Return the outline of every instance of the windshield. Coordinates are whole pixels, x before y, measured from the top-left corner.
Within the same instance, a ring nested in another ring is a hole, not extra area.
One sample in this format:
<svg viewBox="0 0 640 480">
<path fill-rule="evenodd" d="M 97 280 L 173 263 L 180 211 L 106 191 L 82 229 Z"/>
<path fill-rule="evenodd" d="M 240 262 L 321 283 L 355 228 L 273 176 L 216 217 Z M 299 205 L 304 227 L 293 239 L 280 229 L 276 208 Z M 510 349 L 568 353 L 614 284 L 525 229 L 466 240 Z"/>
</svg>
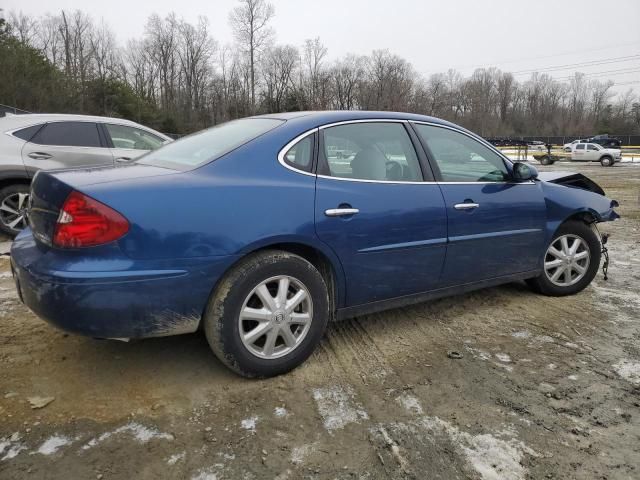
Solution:
<svg viewBox="0 0 640 480">
<path fill-rule="evenodd" d="M 196 133 L 172 143 L 166 145 L 140 158 L 137 163 L 157 166 L 180 170 L 189 170 L 214 160 L 237 148 L 284 123 L 283 120 L 264 118 L 248 118 L 224 123 L 206 130 Z"/>
</svg>

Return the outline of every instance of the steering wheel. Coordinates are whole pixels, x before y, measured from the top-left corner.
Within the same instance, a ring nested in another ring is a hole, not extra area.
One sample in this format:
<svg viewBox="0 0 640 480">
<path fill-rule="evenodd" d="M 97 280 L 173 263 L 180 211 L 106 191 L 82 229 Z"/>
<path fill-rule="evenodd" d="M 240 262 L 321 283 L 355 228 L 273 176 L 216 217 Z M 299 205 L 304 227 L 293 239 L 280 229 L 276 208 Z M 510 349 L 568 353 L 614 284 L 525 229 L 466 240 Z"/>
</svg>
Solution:
<svg viewBox="0 0 640 480">
<path fill-rule="evenodd" d="M 499 181 L 504 179 L 504 172 L 500 170 L 495 170 L 490 172 L 489 172 L 478 179 L 478 180 L 483 181 Z"/>
</svg>

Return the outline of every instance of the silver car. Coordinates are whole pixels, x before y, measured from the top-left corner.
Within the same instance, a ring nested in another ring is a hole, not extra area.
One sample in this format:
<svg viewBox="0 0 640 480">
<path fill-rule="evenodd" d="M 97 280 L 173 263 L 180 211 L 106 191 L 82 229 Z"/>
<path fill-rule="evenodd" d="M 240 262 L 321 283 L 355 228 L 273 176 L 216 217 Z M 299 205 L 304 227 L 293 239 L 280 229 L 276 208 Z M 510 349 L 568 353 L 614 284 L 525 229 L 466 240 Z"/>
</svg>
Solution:
<svg viewBox="0 0 640 480">
<path fill-rule="evenodd" d="M 165 135 L 133 122 L 121 119 L 80 115 L 46 114 L 9 115 L 0 119 L 0 231 L 13 236 L 26 226 L 25 212 L 27 207 L 30 181 L 37 170 L 44 169 L 74 168 L 92 166 L 110 166 L 120 163 L 127 163 L 147 152 L 158 148 L 172 139 Z"/>
</svg>

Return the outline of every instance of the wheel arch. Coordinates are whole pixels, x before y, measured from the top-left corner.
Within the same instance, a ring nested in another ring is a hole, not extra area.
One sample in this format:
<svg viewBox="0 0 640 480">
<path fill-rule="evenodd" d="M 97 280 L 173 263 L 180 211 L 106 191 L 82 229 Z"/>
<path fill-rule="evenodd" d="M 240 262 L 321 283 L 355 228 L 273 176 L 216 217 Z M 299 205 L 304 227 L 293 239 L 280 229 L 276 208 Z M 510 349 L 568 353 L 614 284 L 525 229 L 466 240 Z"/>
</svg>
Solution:
<svg viewBox="0 0 640 480">
<path fill-rule="evenodd" d="M 340 262 L 336 255 L 327 247 L 295 237 L 275 237 L 257 242 L 246 247 L 240 251 L 237 259 L 229 265 L 213 286 L 211 292 L 215 292 L 220 282 L 231 269 L 248 256 L 264 250 L 282 250 L 300 256 L 316 267 L 323 277 L 327 285 L 329 293 L 331 314 L 330 320 L 335 319 L 335 314 L 338 308 L 342 307 L 346 296 L 346 287 L 344 271 Z"/>
<path fill-rule="evenodd" d="M 31 178 L 25 173 L 11 173 L 0 175 L 0 189 L 4 188 L 8 186 L 16 184 L 27 185 L 31 185 Z"/>
</svg>

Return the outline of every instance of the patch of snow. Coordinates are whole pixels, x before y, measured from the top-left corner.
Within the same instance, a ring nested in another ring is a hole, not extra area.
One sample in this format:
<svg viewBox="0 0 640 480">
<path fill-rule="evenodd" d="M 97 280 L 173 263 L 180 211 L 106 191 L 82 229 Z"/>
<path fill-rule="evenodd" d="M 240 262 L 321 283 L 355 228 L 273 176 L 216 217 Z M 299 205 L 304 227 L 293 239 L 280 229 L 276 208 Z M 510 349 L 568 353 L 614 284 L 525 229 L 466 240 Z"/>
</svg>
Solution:
<svg viewBox="0 0 640 480">
<path fill-rule="evenodd" d="M 198 472 L 195 476 L 191 477 L 191 480 L 217 480 L 217 475 L 214 473 L 209 469 L 205 469 Z"/>
<path fill-rule="evenodd" d="M 530 338 L 531 335 L 529 331 L 527 330 L 522 330 L 524 331 L 520 331 L 512 333 L 512 337 L 521 339 L 525 339 Z"/>
<path fill-rule="evenodd" d="M 37 453 L 44 455 L 51 455 L 55 453 L 62 447 L 71 444 L 74 440 L 66 436 L 58 435 L 54 435 L 49 438 L 41 445 L 37 451 Z"/>
<path fill-rule="evenodd" d="M 172 455 L 168 458 L 167 463 L 169 465 L 174 465 L 179 461 L 183 460 L 186 456 L 186 452 L 182 452 L 177 454 Z"/>
<path fill-rule="evenodd" d="M 553 363 L 551 363 L 547 365 L 547 368 L 551 370 L 554 370 L 558 367 Z"/>
<path fill-rule="evenodd" d="M 23 445 L 19 443 L 17 444 L 12 444 L 6 454 L 2 457 L 1 461 L 3 461 L 15 458 L 21 451 L 26 450 L 26 446 Z"/>
<path fill-rule="evenodd" d="M 259 418 L 259 417 L 255 416 L 242 420 L 241 423 L 241 428 L 242 428 L 249 431 L 253 433 L 255 433 L 256 429 L 256 424 Z"/>
<path fill-rule="evenodd" d="M 316 443 L 312 443 L 314 444 L 309 444 L 303 445 L 299 447 L 294 447 L 291 452 L 291 462 L 294 464 L 299 465 L 303 463 L 305 458 L 316 448 Z"/>
<path fill-rule="evenodd" d="M 14 432 L 9 438 L 3 437 L 0 438 L 0 454 L 5 454 L 0 460 L 1 461 L 9 460 L 15 458 L 21 451 L 26 450 L 27 447 L 20 442 L 21 438 L 21 434 L 18 432 Z"/>
<path fill-rule="evenodd" d="M 421 424 L 430 431 L 446 433 L 460 448 L 469 463 L 479 474 L 483 480 L 524 480 L 527 476 L 527 470 L 521 463 L 525 453 L 534 456 L 540 456 L 516 438 L 505 440 L 489 434 L 472 435 L 459 429 L 453 425 L 436 417 L 424 417 Z M 501 431 L 499 435 L 514 434 L 512 430 Z"/>
<path fill-rule="evenodd" d="M 355 403 L 353 390 L 350 386 L 344 387 L 338 385 L 329 387 L 314 389 L 313 396 L 320 414 L 323 420 L 324 427 L 330 432 L 336 429 L 341 429 L 350 423 L 357 423 L 363 419 L 368 419 L 368 415 L 364 410 L 361 405 Z"/>
<path fill-rule="evenodd" d="M 567 378 L 570 380 L 574 381 L 578 380 L 578 376 L 576 375 L 569 375 Z"/>
<path fill-rule="evenodd" d="M 419 401 L 415 396 L 408 394 L 401 394 L 396 400 L 399 404 L 403 406 L 407 412 L 420 415 L 424 413 L 421 405 Z"/>
<path fill-rule="evenodd" d="M 552 337 L 547 335 L 541 335 L 534 337 L 534 339 L 533 340 L 537 343 L 554 343 L 555 341 L 556 340 Z"/>
<path fill-rule="evenodd" d="M 466 350 L 470 352 L 474 358 L 477 358 L 484 361 L 488 360 L 491 358 L 491 354 L 483 350 L 471 347 L 470 346 L 465 344 L 464 346 Z"/>
<path fill-rule="evenodd" d="M 288 415 L 288 411 L 283 407 L 276 407 L 274 410 L 274 414 L 275 416 L 280 418 L 284 417 Z"/>
<path fill-rule="evenodd" d="M 640 385 L 640 362 L 633 362 L 629 360 L 624 359 L 613 365 L 614 369 L 618 375 L 631 383 L 635 385 Z"/>
<path fill-rule="evenodd" d="M 499 361 L 506 363 L 510 363 L 511 361 L 511 359 L 509 355 L 504 353 L 496 353 L 495 356 Z"/>
<path fill-rule="evenodd" d="M 147 427 L 136 422 L 131 422 L 120 427 L 113 431 L 102 433 L 99 437 L 92 439 L 82 447 L 83 450 L 87 450 L 101 443 L 115 435 L 128 434 L 132 435 L 134 439 L 140 443 L 144 444 L 153 439 L 172 440 L 174 439 L 173 435 L 161 432 L 152 427 Z"/>
</svg>

